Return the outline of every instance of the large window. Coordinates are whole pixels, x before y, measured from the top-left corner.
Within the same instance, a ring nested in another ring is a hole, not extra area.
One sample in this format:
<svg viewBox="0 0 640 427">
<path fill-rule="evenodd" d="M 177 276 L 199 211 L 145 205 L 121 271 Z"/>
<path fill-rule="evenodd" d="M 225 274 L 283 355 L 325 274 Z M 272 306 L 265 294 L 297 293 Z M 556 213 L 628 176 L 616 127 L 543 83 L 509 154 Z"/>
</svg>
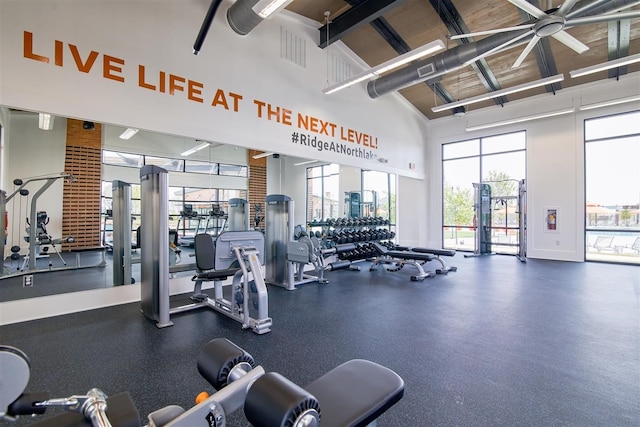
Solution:
<svg viewBox="0 0 640 427">
<path fill-rule="evenodd" d="M 169 158 L 103 150 L 103 163 L 109 165 L 138 168 L 144 165 L 152 165 L 159 166 L 170 172 L 181 172 L 242 177 L 248 177 L 248 166 L 227 164 L 186 159 Z"/>
<path fill-rule="evenodd" d="M 443 189 L 443 248 L 474 251 L 475 237 L 475 225 L 477 221 L 474 210 L 474 183 L 487 183 L 491 188 L 491 249 L 497 253 L 514 254 L 518 252 L 518 183 L 525 178 L 526 158 L 526 132 L 518 132 L 451 143 L 442 145 Z"/>
<path fill-rule="evenodd" d="M 396 212 L 395 175 L 382 172 L 367 170 L 362 170 L 361 177 L 361 183 L 363 199 L 363 203 L 369 203 L 376 208 L 365 213 L 365 216 L 381 217 L 384 219 L 388 219 L 391 224 L 395 224 L 396 216 Z"/>
<path fill-rule="evenodd" d="M 228 199 L 237 198 L 247 199 L 249 192 L 245 189 L 234 189 L 187 187 L 169 187 L 169 198 L 168 202 L 169 218 L 169 228 L 178 230 L 179 237 L 185 234 L 193 234 L 201 223 L 204 231 L 215 233 L 219 232 L 222 222 L 219 217 L 211 215 L 215 207 L 221 207 L 224 212 L 228 212 Z M 248 170 L 247 166 L 233 165 L 186 159 L 179 159 L 103 150 L 103 163 L 114 166 L 139 168 L 145 165 L 153 165 L 162 167 L 171 173 L 180 172 L 186 175 L 193 174 L 222 175 L 238 177 L 248 177 Z M 112 221 L 109 212 L 112 208 L 112 182 L 102 181 L 102 220 L 101 224 L 103 245 L 110 243 L 112 232 Z M 140 197 L 140 185 L 132 184 L 132 230 L 136 230 L 140 223 L 141 206 Z M 189 204 L 199 216 L 195 221 L 182 221 L 180 213 L 184 210 L 184 204 Z"/>
<path fill-rule="evenodd" d="M 339 193 L 339 165 L 335 164 L 325 165 L 307 168 L 307 221 L 322 221 L 331 218 L 337 218 L 339 214 L 339 204 L 341 200 Z"/>
<path fill-rule="evenodd" d="M 585 217 L 585 260 L 597 261 L 640 264 L 640 111 L 629 113 L 585 120 L 585 192 L 586 196 Z"/>
</svg>

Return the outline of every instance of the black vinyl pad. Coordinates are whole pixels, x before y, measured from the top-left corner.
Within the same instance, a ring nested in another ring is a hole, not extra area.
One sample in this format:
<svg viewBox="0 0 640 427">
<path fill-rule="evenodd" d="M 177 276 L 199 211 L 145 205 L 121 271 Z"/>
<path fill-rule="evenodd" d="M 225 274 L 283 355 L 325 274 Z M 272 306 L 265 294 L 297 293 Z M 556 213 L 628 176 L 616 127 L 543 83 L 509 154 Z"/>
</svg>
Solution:
<svg viewBox="0 0 640 427">
<path fill-rule="evenodd" d="M 411 250 L 414 252 L 432 254 L 438 256 L 447 256 L 451 257 L 455 256 L 456 252 L 455 250 L 435 249 L 413 247 Z"/>
<path fill-rule="evenodd" d="M 390 250 L 384 254 L 394 258 L 406 260 L 425 261 L 430 261 L 436 258 L 435 256 L 430 254 L 425 253 L 421 253 L 410 251 L 394 251 Z"/>
<path fill-rule="evenodd" d="M 317 399 L 320 405 L 321 425 L 336 427 L 366 426 L 378 417 L 402 398 L 404 391 L 404 382 L 401 377 L 391 370 L 373 362 L 359 359 L 355 359 L 340 365 L 310 384 L 304 388 Z"/>
<path fill-rule="evenodd" d="M 209 271 L 196 274 L 195 278 L 199 280 L 223 280 L 233 275 L 241 269 L 235 268 L 237 269 L 227 269 L 223 270 Z"/>
</svg>

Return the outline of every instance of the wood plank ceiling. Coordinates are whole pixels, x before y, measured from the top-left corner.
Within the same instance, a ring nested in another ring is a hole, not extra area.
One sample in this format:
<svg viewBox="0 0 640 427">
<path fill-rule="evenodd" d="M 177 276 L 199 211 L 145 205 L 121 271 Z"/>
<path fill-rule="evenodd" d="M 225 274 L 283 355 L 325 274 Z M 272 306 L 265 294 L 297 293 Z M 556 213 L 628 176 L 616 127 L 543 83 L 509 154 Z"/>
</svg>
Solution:
<svg viewBox="0 0 640 427">
<path fill-rule="evenodd" d="M 436 39 L 443 40 L 449 51 L 461 44 L 481 40 L 488 36 L 479 36 L 462 40 L 450 40 L 449 35 L 490 30 L 519 25 L 533 18 L 506 0 L 346 0 L 294 0 L 286 9 L 318 22 L 320 46 L 326 48 L 325 12 L 330 12 L 329 37 L 329 50 L 333 39 L 341 41 L 363 60 L 372 67 Z M 451 110 L 434 113 L 432 107 L 537 80 L 557 74 L 564 74 L 565 81 L 467 106 L 468 111 L 548 92 L 552 95 L 555 91 L 575 85 L 610 78 L 640 70 L 640 63 L 574 79 L 570 78 L 569 71 L 640 53 L 640 18 L 576 26 L 565 30 L 590 48 L 586 52 L 579 54 L 551 37 L 543 38 L 517 69 L 511 69 L 526 44 L 519 44 L 431 80 L 399 89 L 400 93 L 430 120 L 451 115 Z M 594 3 L 599 7 L 610 7 L 624 2 L 617 0 L 583 0 L 576 2 L 572 10 Z M 551 10 L 561 5 L 561 0 L 527 0 L 541 10 Z M 640 10 L 640 5 L 625 8 L 624 12 Z"/>
</svg>

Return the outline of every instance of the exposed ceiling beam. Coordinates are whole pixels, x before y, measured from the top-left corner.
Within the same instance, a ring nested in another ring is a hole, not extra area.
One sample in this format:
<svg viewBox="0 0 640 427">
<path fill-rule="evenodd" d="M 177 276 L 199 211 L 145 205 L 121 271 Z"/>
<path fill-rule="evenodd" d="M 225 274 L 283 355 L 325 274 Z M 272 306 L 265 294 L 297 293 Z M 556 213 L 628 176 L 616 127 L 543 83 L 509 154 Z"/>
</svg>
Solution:
<svg viewBox="0 0 640 427">
<path fill-rule="evenodd" d="M 347 34 L 356 29 L 371 22 L 380 17 L 386 12 L 404 2 L 406 0 L 370 0 L 363 1 L 352 7 L 342 14 L 334 19 L 331 19 L 330 26 L 330 31 L 327 36 L 327 23 L 320 28 L 320 42 L 319 47 L 324 48 L 343 37 Z"/>
<path fill-rule="evenodd" d="M 631 24 L 629 19 L 617 21 L 610 21 L 608 24 L 608 60 L 613 60 L 629 55 L 630 28 Z M 627 66 L 615 68 L 608 70 L 608 77 L 617 79 L 622 75 L 627 74 Z"/>
<path fill-rule="evenodd" d="M 464 34 L 470 32 L 468 28 L 462 19 L 458 11 L 450 0 L 429 0 L 432 6 L 451 34 Z M 481 59 L 471 64 L 472 67 L 487 91 L 493 91 L 500 90 L 501 86 L 494 75 L 485 59 Z M 494 98 L 494 102 L 498 105 L 502 105 L 509 100 L 505 97 Z M 468 43 L 474 41 L 470 36 L 468 38 L 457 40 L 458 44 Z"/>
</svg>

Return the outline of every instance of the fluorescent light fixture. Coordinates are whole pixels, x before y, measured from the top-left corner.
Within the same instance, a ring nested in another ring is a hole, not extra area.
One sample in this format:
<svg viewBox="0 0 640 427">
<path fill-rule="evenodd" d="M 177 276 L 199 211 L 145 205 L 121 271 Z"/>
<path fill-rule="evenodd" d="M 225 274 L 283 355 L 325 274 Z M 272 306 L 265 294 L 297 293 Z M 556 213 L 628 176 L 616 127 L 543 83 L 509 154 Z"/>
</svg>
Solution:
<svg viewBox="0 0 640 427">
<path fill-rule="evenodd" d="M 564 74 L 559 74 L 554 76 L 549 77 L 535 81 L 500 90 L 454 102 L 437 106 L 432 108 L 432 112 L 438 112 L 483 101 L 530 89 L 562 81 L 564 80 Z"/>
<path fill-rule="evenodd" d="M 185 151 L 180 154 L 182 156 L 188 156 L 197 152 L 201 150 L 210 146 L 211 145 L 207 142 L 204 142 L 204 143 Z"/>
<path fill-rule="evenodd" d="M 627 65 L 638 62 L 640 62 L 640 54 L 634 54 L 636 55 L 631 55 L 621 58 L 613 60 L 600 64 L 576 70 L 569 71 L 571 78 L 575 78 L 602 71 Z"/>
<path fill-rule="evenodd" d="M 519 123 L 534 120 L 551 117 L 573 113 L 575 110 L 573 107 L 568 109 L 560 110 L 523 117 L 516 118 L 503 121 L 480 125 L 467 127 L 465 130 L 469 132 L 478 130 Z"/>
<path fill-rule="evenodd" d="M 140 129 L 128 128 L 119 136 L 120 139 L 127 140 L 134 136 L 139 130 Z"/>
<path fill-rule="evenodd" d="M 39 113 L 39 128 L 43 130 L 51 130 L 53 127 L 54 117 L 51 115 L 47 113 Z"/>
<path fill-rule="evenodd" d="M 405 53 L 401 55 L 360 73 L 344 81 L 328 87 L 322 91 L 326 94 L 330 94 L 358 83 L 366 79 L 377 76 L 383 73 L 399 67 L 413 61 L 424 57 L 432 53 L 436 52 L 445 48 L 444 43 L 438 39 L 413 50 Z"/>
<path fill-rule="evenodd" d="M 622 104 L 630 102 L 636 102 L 640 101 L 640 95 L 635 95 L 637 96 L 633 96 L 622 98 L 591 104 L 585 105 L 578 108 L 581 111 L 585 111 L 598 108 Z"/>
<path fill-rule="evenodd" d="M 300 162 L 298 163 L 294 163 L 294 166 L 298 166 L 310 164 L 318 162 L 320 160 L 309 160 L 307 161 Z"/>
<path fill-rule="evenodd" d="M 266 19 L 266 18 L 282 9 L 293 0 L 259 0 L 252 8 L 254 12 L 258 14 L 261 18 Z"/>
<path fill-rule="evenodd" d="M 264 152 L 262 153 L 253 155 L 252 158 L 254 159 L 258 159 L 270 156 L 276 153 L 270 152 Z"/>
</svg>

